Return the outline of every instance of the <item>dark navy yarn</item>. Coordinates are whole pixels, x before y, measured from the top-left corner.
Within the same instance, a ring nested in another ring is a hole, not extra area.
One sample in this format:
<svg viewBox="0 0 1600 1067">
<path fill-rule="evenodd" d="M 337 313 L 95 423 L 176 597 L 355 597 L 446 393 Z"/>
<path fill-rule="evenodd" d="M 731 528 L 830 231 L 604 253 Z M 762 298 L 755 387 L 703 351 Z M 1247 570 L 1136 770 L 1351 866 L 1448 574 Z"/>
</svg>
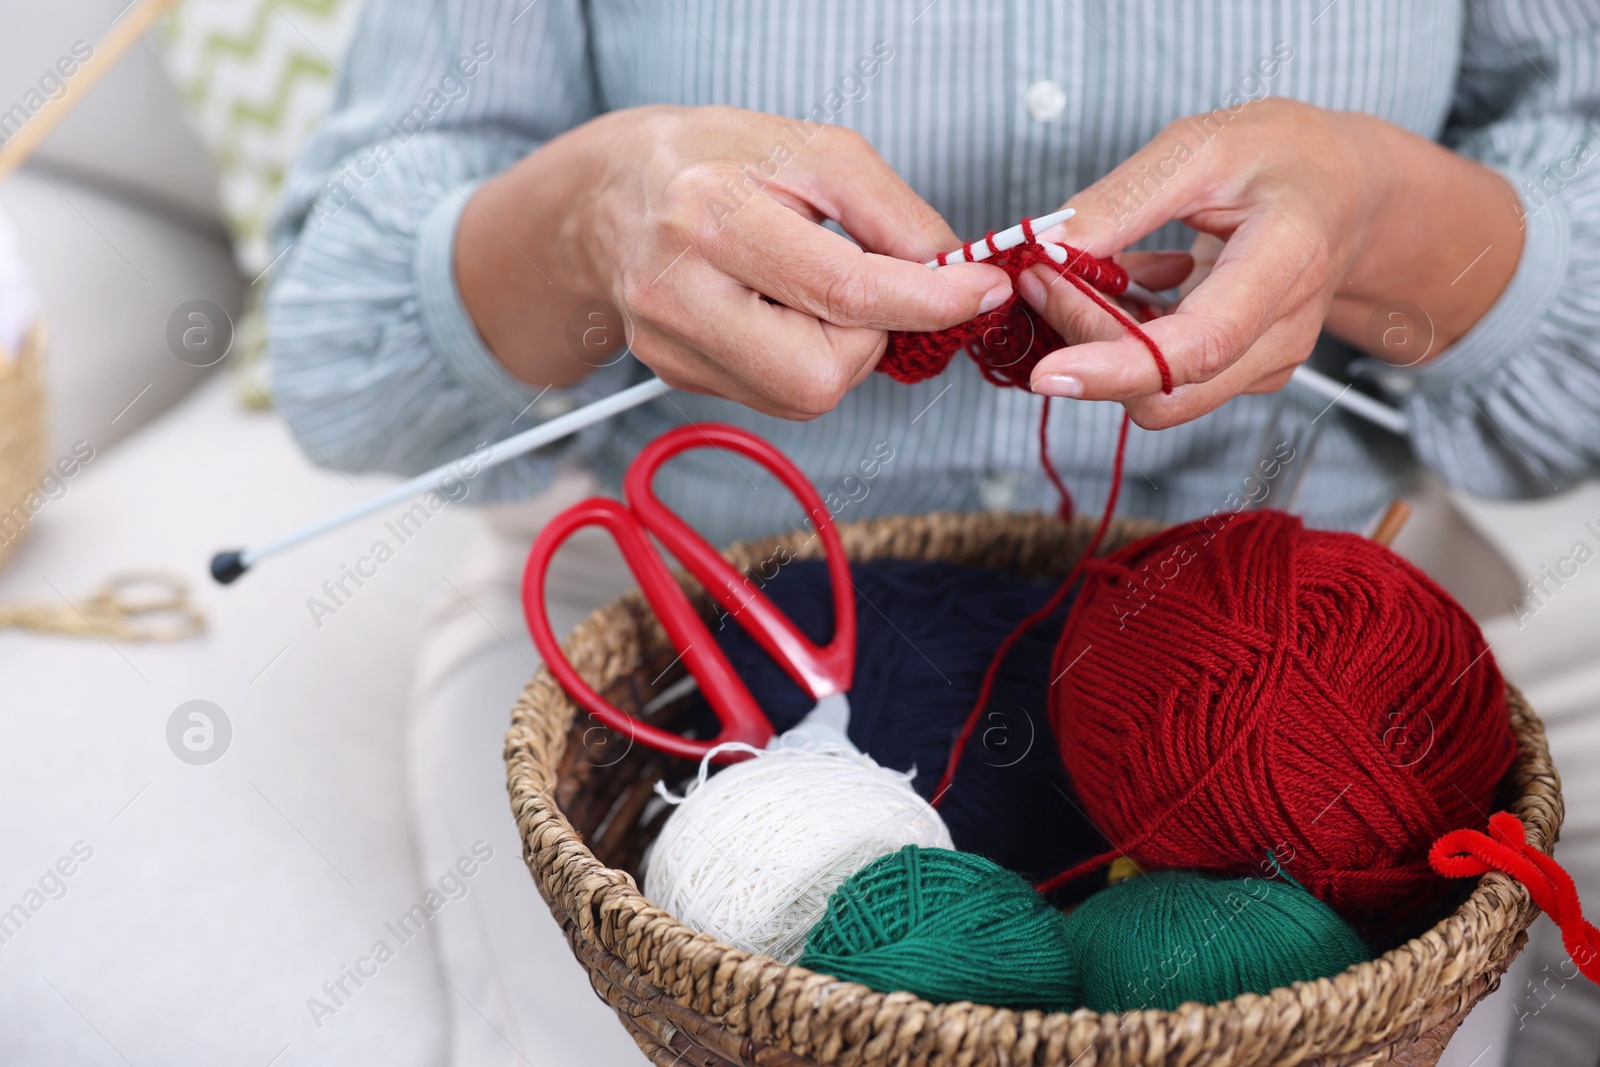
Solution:
<svg viewBox="0 0 1600 1067">
<path fill-rule="evenodd" d="M 1017 622 L 1044 604 L 1057 586 L 990 569 L 943 562 L 881 560 L 852 566 L 857 593 L 858 643 L 855 683 L 851 691 L 851 741 L 886 767 L 918 771 L 912 785 L 926 798 L 930 797 L 995 651 Z M 957 849 L 973 852 L 1037 881 L 1109 847 L 1078 807 L 1045 711 L 1052 653 L 1071 602 L 1021 639 L 1007 658 L 982 721 L 969 743 L 953 786 L 939 807 Z M 731 617 L 712 623 L 715 638 L 779 731 L 795 726 L 814 703 Z M 823 563 L 797 560 L 782 567 L 762 590 L 809 638 L 820 642 L 832 635 L 833 604 Z"/>
</svg>

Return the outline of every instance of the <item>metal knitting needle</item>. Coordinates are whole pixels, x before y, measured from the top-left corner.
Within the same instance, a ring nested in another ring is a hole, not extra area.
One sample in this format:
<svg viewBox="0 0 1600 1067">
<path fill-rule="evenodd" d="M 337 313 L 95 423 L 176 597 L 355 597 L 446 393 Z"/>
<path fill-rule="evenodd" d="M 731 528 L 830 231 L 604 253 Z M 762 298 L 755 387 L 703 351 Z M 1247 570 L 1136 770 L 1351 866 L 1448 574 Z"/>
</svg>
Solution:
<svg viewBox="0 0 1600 1067">
<path fill-rule="evenodd" d="M 939 258 L 925 262 L 924 267 L 935 268 L 944 265 L 966 262 L 982 262 L 997 251 L 1004 251 L 1027 243 L 1028 237 L 1023 224 L 1019 224 L 997 233 L 993 237 L 994 251 L 990 250 L 988 241 L 970 241 L 970 255 L 964 246 L 944 255 L 942 264 Z M 1035 235 L 1076 215 L 1075 209 L 1065 209 L 1028 221 Z"/>
<path fill-rule="evenodd" d="M 256 548 L 219 551 L 211 560 L 210 572 L 218 584 L 230 584 L 258 563 L 392 505 L 469 477 L 556 441 L 671 391 L 666 383 L 655 377 L 466 456 L 410 479 L 370 499 Z M 1014 247 L 1027 240 L 1021 224 L 996 235 L 996 246 L 1002 249 Z M 1074 215 L 1070 208 L 1034 221 L 1042 229 Z M 991 255 L 986 244 L 973 247 L 973 262 Z M 948 263 L 969 261 L 961 248 L 945 256 Z M 469 466 L 474 474 L 462 474 Z M 926 265 L 938 267 L 937 259 Z"/>
<path fill-rule="evenodd" d="M 672 387 L 655 377 L 417 476 L 374 497 L 256 548 L 218 552 L 209 564 L 212 576 L 219 584 L 230 584 L 255 564 L 389 506 L 433 490 L 445 489 L 452 482 L 459 484 L 485 471 L 672 391 Z"/>
<path fill-rule="evenodd" d="M 655 377 L 492 445 L 480 452 L 459 458 L 402 483 L 370 499 L 255 548 L 227 550 L 216 553 L 210 563 L 210 573 L 219 584 L 230 584 L 257 563 L 402 501 L 445 487 L 448 482 L 465 480 L 462 471 L 470 466 L 475 474 L 501 464 L 670 392 L 672 387 Z M 1022 244 L 1027 239 L 1020 224 L 996 235 L 996 245 L 1003 249 Z M 1038 219 L 1040 225 L 1052 225 L 1074 214 L 1070 209 Z M 991 255 L 985 244 L 973 248 L 973 262 Z M 962 249 L 946 255 L 947 262 L 968 261 Z M 937 259 L 926 265 L 937 268 Z"/>
<path fill-rule="evenodd" d="M 1341 383 L 1305 365 L 1300 365 L 1292 372 L 1291 382 L 1345 409 L 1354 415 L 1393 434 L 1402 436 L 1409 431 L 1409 420 L 1404 413 L 1357 390 L 1350 383 Z M 1171 307 L 1173 302 L 1131 281 L 1121 296 L 1161 308 Z M 1041 246 L 1055 263 L 1065 264 L 1068 252 L 1062 245 L 1041 241 Z"/>
<path fill-rule="evenodd" d="M 468 478 L 673 391 L 662 379 L 652 378 L 415 477 L 369 499 L 256 548 L 219 551 L 210 562 L 211 575 L 220 584 L 230 584 L 256 564 L 394 504 Z M 1295 371 L 1295 380 L 1395 434 L 1404 433 L 1408 424 L 1403 414 L 1302 366 Z M 1001 251 L 1022 244 L 1027 239 L 1020 224 L 996 235 L 995 244 Z M 986 243 L 975 244 L 970 261 L 962 248 L 946 255 L 946 262 L 977 262 L 991 255 Z M 1167 306 L 1167 300 L 1131 283 L 1125 295 L 1159 306 Z M 1069 209 L 1031 221 L 1039 231 L 1073 216 Z M 1059 244 L 1041 243 L 1054 260 L 1064 263 L 1066 254 Z M 937 259 L 925 266 L 938 267 Z"/>
</svg>

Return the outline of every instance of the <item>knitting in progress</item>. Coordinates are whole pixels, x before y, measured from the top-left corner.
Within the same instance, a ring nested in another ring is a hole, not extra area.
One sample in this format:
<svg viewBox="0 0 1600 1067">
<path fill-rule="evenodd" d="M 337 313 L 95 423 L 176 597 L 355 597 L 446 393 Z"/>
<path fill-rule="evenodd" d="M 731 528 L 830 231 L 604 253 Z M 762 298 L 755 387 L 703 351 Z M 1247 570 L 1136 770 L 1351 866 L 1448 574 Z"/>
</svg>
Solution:
<svg viewBox="0 0 1600 1067">
<path fill-rule="evenodd" d="M 1113 260 L 1100 258 L 1063 244 L 1065 262 L 1057 262 L 1037 239 L 1029 219 L 1021 221 L 1026 242 L 1009 249 L 997 249 L 992 230 L 982 242 L 967 242 L 961 251 L 968 260 L 975 244 L 986 243 L 991 255 L 983 261 L 1004 270 L 1013 282 L 1013 292 L 1003 304 L 987 313 L 944 330 L 920 333 L 892 332 L 886 351 L 876 369 L 903 383 L 917 383 L 942 373 L 957 353 L 965 352 L 973 358 L 985 379 L 995 385 L 1028 388 L 1032 369 L 1043 356 L 1067 344 L 1057 331 L 1018 296 L 1015 284 L 1022 271 L 1037 265 L 1051 269 L 1115 319 L 1150 351 L 1161 375 L 1163 393 L 1172 393 L 1172 376 L 1164 354 L 1132 318 L 1108 298 L 1126 293 L 1131 279 L 1125 270 Z M 941 253 L 936 262 L 943 266 L 950 257 Z"/>
<path fill-rule="evenodd" d="M 1582 972 L 1600 973 L 1600 933 L 1583 920 L 1571 879 L 1504 813 L 1479 832 L 1518 756 L 1506 686 L 1474 620 L 1424 574 L 1379 543 L 1353 534 L 1311 530 L 1284 512 L 1228 510 L 1142 538 L 1099 559 L 1118 500 L 1130 420 L 1124 412 L 1105 509 L 1063 580 L 1044 582 L 945 561 L 880 559 L 847 564 L 829 513 L 811 512 L 816 532 L 832 537 L 825 562 L 789 561 L 756 588 L 744 571 L 724 579 L 750 588 L 741 600 L 689 566 L 736 624 L 701 634 L 701 658 L 718 653 L 725 677 L 741 681 L 777 747 L 712 743 L 682 799 L 656 788 L 674 807 L 644 861 L 644 890 L 652 904 L 724 943 L 888 993 L 1023 1009 L 1125 1012 L 1222 1001 L 1332 976 L 1415 934 L 1447 905 L 1448 879 L 1501 871 L 1520 881 L 1560 927 Z M 1014 294 L 994 312 L 937 334 L 893 334 L 879 369 L 904 383 L 929 379 L 965 351 L 991 384 L 1025 389 L 1038 359 L 1065 342 Z M 1038 240 L 1024 221 L 1025 243 L 977 256 L 1011 275 L 1046 264 L 1145 345 L 1169 394 L 1174 378 L 1158 346 L 1114 299 L 1130 285 L 1119 264 Z M 790 644 L 840 644 L 853 664 L 830 690 L 816 687 L 742 611 L 791 622 Z M 724 727 L 714 699 L 647 744 L 673 754 Z M 1069 518 L 1072 501 L 1049 459 L 1047 399 L 1039 429 L 1042 461 Z M 1141 873 L 1106 887 L 1105 867 L 1118 858 Z M 804 506 L 817 495 L 796 470 L 785 481 Z M 696 426 L 732 447 L 743 430 Z M 752 757 L 711 774 L 711 763 L 734 751 Z M 640 485 L 630 476 L 629 502 L 651 502 Z M 789 464 L 761 442 L 769 471 Z M 1051 905 L 1081 898 L 1093 893 L 1067 916 Z"/>
</svg>

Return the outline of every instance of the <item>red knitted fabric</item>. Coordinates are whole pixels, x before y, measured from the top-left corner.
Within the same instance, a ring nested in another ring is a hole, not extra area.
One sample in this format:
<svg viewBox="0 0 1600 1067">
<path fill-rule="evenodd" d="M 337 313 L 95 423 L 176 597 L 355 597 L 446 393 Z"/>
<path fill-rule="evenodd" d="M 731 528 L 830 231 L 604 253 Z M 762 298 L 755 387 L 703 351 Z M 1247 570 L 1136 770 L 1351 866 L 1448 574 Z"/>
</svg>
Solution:
<svg viewBox="0 0 1600 1067">
<path fill-rule="evenodd" d="M 923 333 L 891 332 L 886 353 L 875 368 L 901 382 L 916 383 L 941 374 L 957 353 L 965 351 L 974 359 L 985 379 L 996 385 L 1029 388 L 1031 371 L 1043 356 L 1066 345 L 1064 339 L 1017 294 L 1015 289 L 1006 302 L 989 312 L 946 330 Z M 1030 242 L 994 254 L 984 262 L 1003 269 L 1015 281 L 1024 269 L 1038 264 L 1049 267 L 1091 299 L 1145 345 L 1157 364 L 1165 392 L 1172 392 L 1172 375 L 1162 352 L 1135 321 L 1102 294 L 1117 296 L 1127 289 L 1130 279 L 1125 270 L 1111 259 L 1101 259 L 1067 246 L 1067 264 L 1056 264 L 1027 230 Z M 992 244 L 993 231 L 984 239 Z"/>
<path fill-rule="evenodd" d="M 1360 925 L 1384 925 L 1385 912 L 1425 906 L 1443 886 L 1427 865 L 1429 846 L 1445 832 L 1480 823 L 1515 752 L 1501 676 L 1473 619 L 1427 577 L 1387 549 L 1357 535 L 1304 529 L 1298 518 L 1277 511 L 1219 514 L 1146 538 L 1086 567 L 1085 582 L 1056 650 L 1049 716 L 1085 810 L 1115 846 L 1145 869 L 1177 868 L 1239 873 L 1258 868 L 1269 851 L 1309 890 Z M 1108 855 L 1050 880 L 1058 886 L 1110 859 Z"/>
<path fill-rule="evenodd" d="M 1600 984 L 1600 930 L 1584 919 L 1573 878 L 1553 860 L 1527 842 L 1525 825 L 1513 815 L 1502 811 L 1489 818 L 1490 833 L 1486 835 L 1476 830 L 1456 830 L 1440 838 L 1429 853 L 1429 860 L 1436 872 L 1447 877 L 1475 877 L 1495 870 L 1519 880 L 1528 890 L 1535 904 L 1547 914 L 1562 932 L 1565 949 L 1581 974 Z"/>
</svg>

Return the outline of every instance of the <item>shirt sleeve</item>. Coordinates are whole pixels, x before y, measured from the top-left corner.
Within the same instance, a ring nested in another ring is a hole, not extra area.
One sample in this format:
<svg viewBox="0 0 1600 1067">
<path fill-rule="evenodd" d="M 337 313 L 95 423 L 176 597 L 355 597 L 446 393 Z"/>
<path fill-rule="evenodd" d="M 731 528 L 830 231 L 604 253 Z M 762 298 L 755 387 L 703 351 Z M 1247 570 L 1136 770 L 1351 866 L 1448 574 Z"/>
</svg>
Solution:
<svg viewBox="0 0 1600 1067">
<path fill-rule="evenodd" d="M 1507 288 L 1483 319 L 1449 349 L 1413 370 L 1378 369 L 1377 380 L 1396 395 L 1412 421 L 1412 443 L 1421 460 L 1452 484 L 1479 495 L 1507 498 L 1552 494 L 1600 471 L 1600 143 L 1600 7 L 1591 0 L 1476 0 L 1467 6 L 1465 44 L 1455 104 L 1445 141 L 1450 147 L 1499 171 L 1516 187 L 1516 198 L 1505 204 L 1484 204 L 1483 211 L 1510 210 L 1520 217 L 1525 241 L 1520 263 Z"/>
<path fill-rule="evenodd" d="M 337 470 L 416 473 L 527 428 L 620 387 L 630 369 L 621 361 L 570 389 L 541 391 L 514 378 L 487 349 L 462 303 L 455 281 L 453 248 L 457 224 L 475 188 L 545 141 L 597 113 L 581 0 L 480 0 L 421 4 L 407 0 L 367 0 L 353 48 L 342 67 L 334 109 L 287 179 L 276 230 L 281 256 L 265 303 L 275 402 L 310 457 Z M 513 460 L 476 478 L 472 498 L 483 502 L 527 495 L 544 487 L 556 464 L 582 446 L 568 442 Z"/>
</svg>

